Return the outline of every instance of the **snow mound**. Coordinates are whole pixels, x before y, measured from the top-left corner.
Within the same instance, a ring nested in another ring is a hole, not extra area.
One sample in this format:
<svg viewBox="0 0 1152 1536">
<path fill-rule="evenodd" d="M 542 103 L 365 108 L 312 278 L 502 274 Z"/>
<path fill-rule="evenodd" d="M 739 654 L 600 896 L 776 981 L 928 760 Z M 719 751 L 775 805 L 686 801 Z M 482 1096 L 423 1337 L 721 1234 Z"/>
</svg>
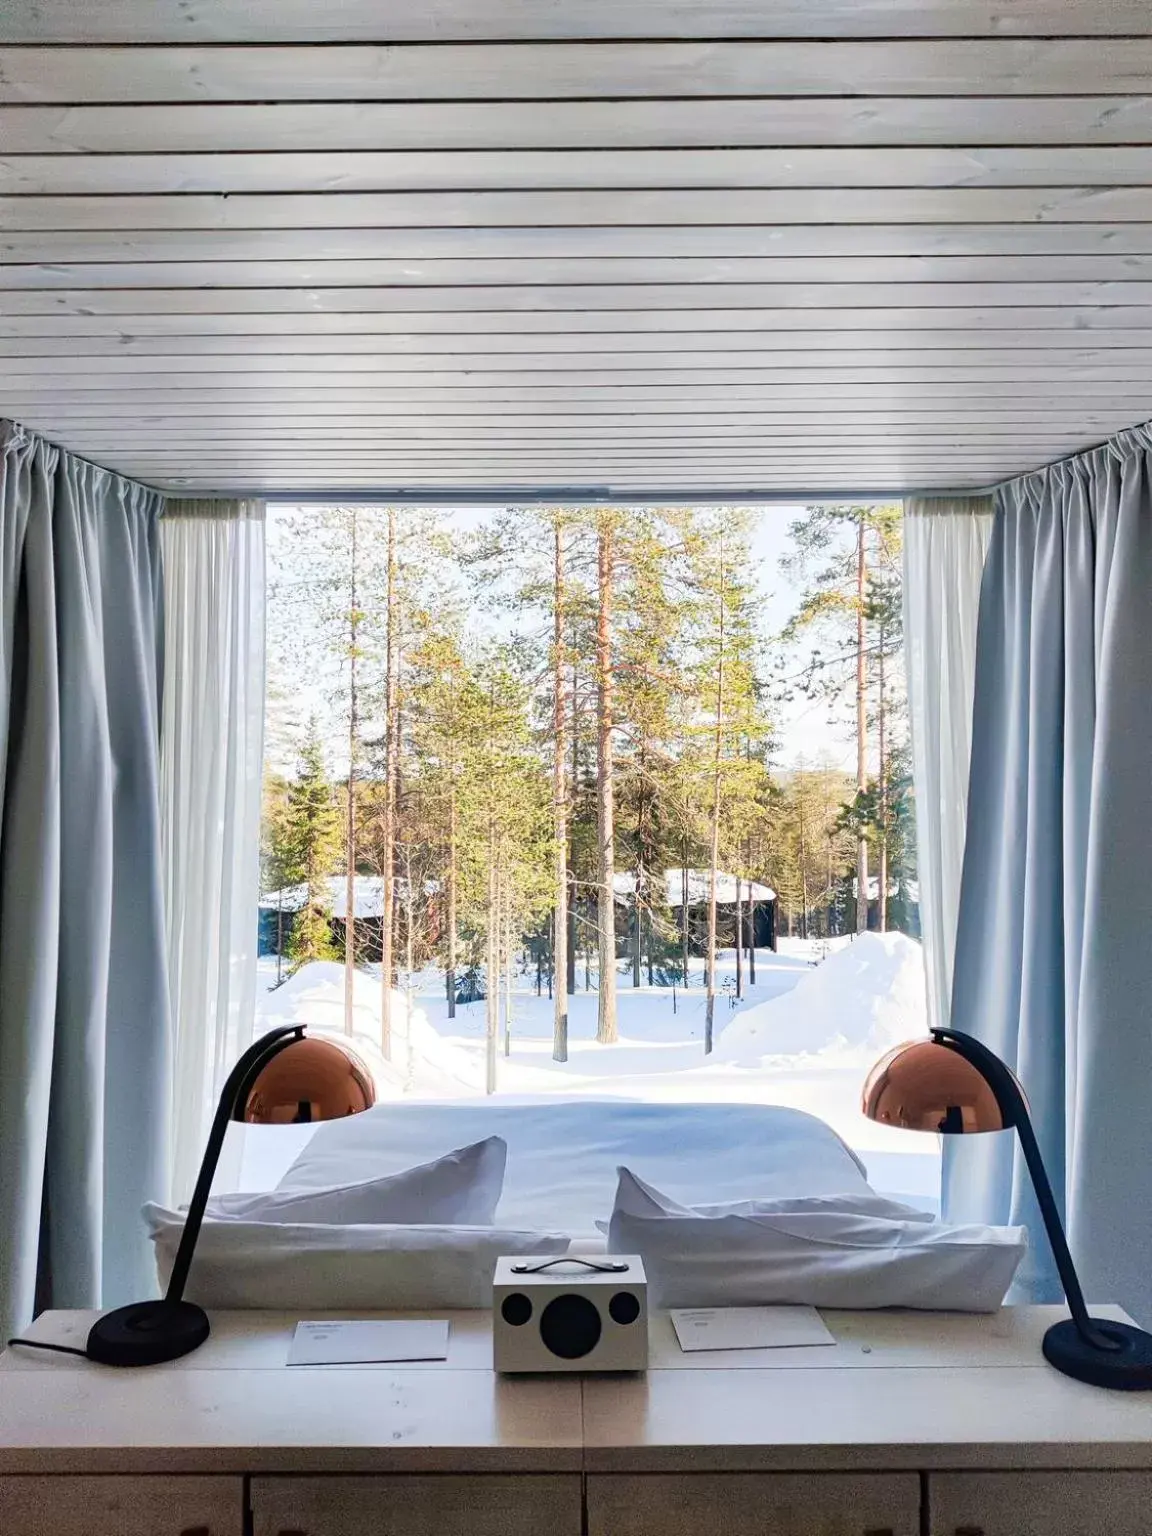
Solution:
<svg viewBox="0 0 1152 1536">
<path fill-rule="evenodd" d="M 390 1061 L 381 1052 L 381 985 L 379 977 L 357 968 L 353 981 L 353 1031 L 349 1042 L 373 1074 L 379 1098 L 398 1098 L 401 1094 L 454 1095 L 477 1091 L 475 1066 L 469 1054 L 442 1038 L 419 1007 L 409 1012 L 404 992 L 392 989 L 393 1046 Z M 348 1038 L 345 1034 L 345 968 L 339 962 L 315 961 L 302 966 L 284 984 L 259 998 L 257 1024 L 261 1030 L 285 1024 L 307 1024 L 313 1033 Z"/>
<path fill-rule="evenodd" d="M 831 955 L 783 995 L 741 1012 L 720 1036 L 714 1061 L 758 1068 L 765 1058 L 809 1056 L 858 1058 L 864 1064 L 895 1045 L 926 1032 L 927 1020 L 923 955 L 920 944 L 896 932 L 885 934 L 867 933 Z"/>
</svg>

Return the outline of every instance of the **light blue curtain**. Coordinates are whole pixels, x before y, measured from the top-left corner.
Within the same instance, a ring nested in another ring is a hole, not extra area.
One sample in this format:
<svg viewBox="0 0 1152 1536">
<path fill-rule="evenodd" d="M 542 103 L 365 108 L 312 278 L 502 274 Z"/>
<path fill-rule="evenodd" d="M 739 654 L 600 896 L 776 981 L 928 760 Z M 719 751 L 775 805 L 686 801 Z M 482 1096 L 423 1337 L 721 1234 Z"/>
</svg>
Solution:
<svg viewBox="0 0 1152 1536">
<path fill-rule="evenodd" d="M 1071 1245 L 1090 1301 L 1118 1301 L 1146 1323 L 1152 1316 L 1152 649 L 1152 432 L 1140 427 L 1091 452 L 1004 485 L 996 494 L 995 522 L 981 591 L 967 832 L 953 988 L 952 1023 L 989 1044 L 1017 1071 L 1031 1102 L 1042 1151 L 1068 1222 Z M 1021 1300 L 1059 1300 L 1059 1288 L 1029 1183 L 1012 1136 L 952 1140 L 945 1158 L 944 1209 L 949 1219 L 1026 1222 L 1033 1242 L 1017 1286 Z"/>
<path fill-rule="evenodd" d="M 166 1191 L 169 1107 L 169 1036 L 159 855 L 158 768 L 161 591 L 158 529 L 160 495 L 63 453 L 11 423 L 0 421 L 0 1337 L 26 1323 L 37 1305 L 99 1307 L 154 1293 L 155 1273 L 139 1214 L 141 1203 Z"/>
</svg>

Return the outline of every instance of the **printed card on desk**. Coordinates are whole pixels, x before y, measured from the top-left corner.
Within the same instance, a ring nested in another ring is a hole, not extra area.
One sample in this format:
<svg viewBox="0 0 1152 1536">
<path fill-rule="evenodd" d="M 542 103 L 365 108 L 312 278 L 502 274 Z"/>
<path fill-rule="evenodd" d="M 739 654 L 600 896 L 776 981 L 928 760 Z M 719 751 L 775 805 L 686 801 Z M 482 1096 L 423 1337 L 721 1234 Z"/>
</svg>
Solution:
<svg viewBox="0 0 1152 1536">
<path fill-rule="evenodd" d="M 448 1355 L 449 1321 L 411 1320 L 367 1320 L 333 1321 L 303 1321 L 298 1323 L 287 1359 L 288 1366 L 446 1360 Z"/>
<path fill-rule="evenodd" d="M 775 1305 L 754 1307 L 675 1309 L 670 1312 L 682 1352 L 721 1350 L 760 1349 L 784 1347 L 834 1345 L 835 1340 L 814 1308 L 800 1305 Z"/>
</svg>

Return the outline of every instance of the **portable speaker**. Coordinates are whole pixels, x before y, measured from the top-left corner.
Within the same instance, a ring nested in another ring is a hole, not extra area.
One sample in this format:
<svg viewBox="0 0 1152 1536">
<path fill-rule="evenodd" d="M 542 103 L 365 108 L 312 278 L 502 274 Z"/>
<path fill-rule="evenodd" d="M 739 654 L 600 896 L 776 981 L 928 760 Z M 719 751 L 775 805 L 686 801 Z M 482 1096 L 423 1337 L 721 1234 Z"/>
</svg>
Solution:
<svg viewBox="0 0 1152 1536">
<path fill-rule="evenodd" d="M 586 1372 L 646 1370 L 648 1361 L 647 1297 L 645 1273 L 639 1256 L 581 1258 L 563 1256 L 549 1259 L 503 1257 L 498 1260 L 494 1280 L 493 1309 L 494 1366 L 500 1372 Z"/>
</svg>

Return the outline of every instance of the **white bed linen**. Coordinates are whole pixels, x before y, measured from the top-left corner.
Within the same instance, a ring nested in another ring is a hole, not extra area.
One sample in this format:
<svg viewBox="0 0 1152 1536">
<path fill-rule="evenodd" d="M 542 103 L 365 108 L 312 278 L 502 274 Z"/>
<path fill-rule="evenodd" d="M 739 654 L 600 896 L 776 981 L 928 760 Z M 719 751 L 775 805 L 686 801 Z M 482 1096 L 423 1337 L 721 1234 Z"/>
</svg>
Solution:
<svg viewBox="0 0 1152 1536">
<path fill-rule="evenodd" d="M 785 1196 L 870 1194 L 862 1165 L 845 1143 L 822 1121 L 801 1111 L 775 1106 L 653 1104 L 548 1098 L 541 1101 L 456 1101 L 389 1103 L 349 1119 L 321 1126 L 280 1181 L 281 1191 L 297 1191 L 388 1175 L 439 1156 L 464 1143 L 495 1134 L 507 1141 L 508 1155 L 503 1192 L 495 1217 L 500 1226 L 563 1231 L 578 1239 L 597 1238 L 597 1224 L 612 1214 L 619 1164 L 629 1164 L 684 1205 Z"/>
</svg>

